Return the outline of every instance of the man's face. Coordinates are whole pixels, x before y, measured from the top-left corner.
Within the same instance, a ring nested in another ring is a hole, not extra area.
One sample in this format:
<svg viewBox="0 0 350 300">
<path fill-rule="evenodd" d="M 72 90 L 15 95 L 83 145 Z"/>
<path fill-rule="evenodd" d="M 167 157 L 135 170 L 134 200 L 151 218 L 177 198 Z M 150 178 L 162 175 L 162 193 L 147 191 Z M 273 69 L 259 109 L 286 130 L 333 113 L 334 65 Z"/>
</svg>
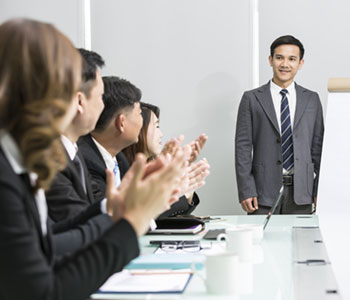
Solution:
<svg viewBox="0 0 350 300">
<path fill-rule="evenodd" d="M 102 98 L 104 91 L 104 86 L 102 78 L 100 73 L 97 69 L 96 74 L 96 83 L 91 90 L 90 93 L 89 97 L 86 99 L 85 104 L 84 116 L 85 118 L 85 126 L 86 130 L 85 134 L 86 134 L 92 131 L 95 127 L 100 115 L 102 112 L 104 108 L 104 103 Z"/>
<path fill-rule="evenodd" d="M 130 142 L 129 145 L 137 142 L 138 141 L 138 137 L 143 124 L 143 120 L 141 112 L 140 103 L 141 102 L 136 102 L 131 110 L 128 110 L 125 114 L 126 118 L 125 123 L 125 135 L 126 139 Z"/>
<path fill-rule="evenodd" d="M 275 48 L 274 52 L 273 57 L 269 57 L 270 66 L 273 68 L 273 82 L 279 86 L 285 88 L 289 86 L 293 81 L 297 73 L 303 66 L 304 60 L 300 60 L 300 51 L 298 46 L 286 44 L 287 45 L 281 45 Z"/>
</svg>

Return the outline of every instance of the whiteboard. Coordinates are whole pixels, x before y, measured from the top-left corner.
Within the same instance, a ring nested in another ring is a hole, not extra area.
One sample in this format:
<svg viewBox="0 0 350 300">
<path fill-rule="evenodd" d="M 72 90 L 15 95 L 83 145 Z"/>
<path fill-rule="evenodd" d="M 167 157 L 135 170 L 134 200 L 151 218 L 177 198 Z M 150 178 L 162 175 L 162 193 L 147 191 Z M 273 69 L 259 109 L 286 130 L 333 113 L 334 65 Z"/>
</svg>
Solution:
<svg viewBox="0 0 350 300">
<path fill-rule="evenodd" d="M 329 256 L 340 290 L 343 299 L 350 299 L 350 287 L 349 283 L 350 273 L 350 199 L 349 191 L 350 185 L 350 101 L 350 92 L 339 92 L 337 93 L 329 93 L 328 98 L 328 104 L 325 122 L 326 126 L 325 131 L 319 183 L 317 213 L 319 215 L 320 227 Z"/>
</svg>

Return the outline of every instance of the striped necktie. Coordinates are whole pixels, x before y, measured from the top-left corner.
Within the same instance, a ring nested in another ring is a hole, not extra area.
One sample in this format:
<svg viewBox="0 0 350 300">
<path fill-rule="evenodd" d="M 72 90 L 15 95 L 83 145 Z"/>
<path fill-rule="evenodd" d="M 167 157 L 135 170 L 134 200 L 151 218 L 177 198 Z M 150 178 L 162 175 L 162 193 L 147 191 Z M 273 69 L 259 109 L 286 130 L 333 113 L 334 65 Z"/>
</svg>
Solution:
<svg viewBox="0 0 350 300">
<path fill-rule="evenodd" d="M 115 187 L 118 187 L 119 186 L 121 182 L 120 175 L 120 170 L 118 164 L 118 163 L 115 159 L 115 165 L 113 170 L 114 176 Z"/>
<path fill-rule="evenodd" d="M 283 164 L 283 168 L 288 171 L 292 168 L 294 164 L 293 141 L 291 121 L 288 100 L 287 95 L 288 91 L 285 89 L 283 89 L 279 92 L 282 96 L 281 103 L 281 121 L 282 143 L 282 152 Z"/>
</svg>

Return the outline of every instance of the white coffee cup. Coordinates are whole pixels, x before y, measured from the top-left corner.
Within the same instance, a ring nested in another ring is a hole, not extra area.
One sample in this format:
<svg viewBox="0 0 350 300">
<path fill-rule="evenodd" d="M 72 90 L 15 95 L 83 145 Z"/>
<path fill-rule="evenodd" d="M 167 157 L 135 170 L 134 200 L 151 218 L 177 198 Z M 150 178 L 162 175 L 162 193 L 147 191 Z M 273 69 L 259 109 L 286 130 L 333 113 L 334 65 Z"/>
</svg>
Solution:
<svg viewBox="0 0 350 300">
<path fill-rule="evenodd" d="M 224 252 L 219 254 L 207 255 L 205 263 L 206 273 L 206 279 L 205 281 L 208 293 L 213 294 L 222 294 L 239 295 L 239 259 L 237 254 L 230 252 Z"/>
<path fill-rule="evenodd" d="M 245 295 L 254 293 L 253 292 L 253 263 L 249 262 L 240 262 L 239 265 L 239 291 L 240 295 Z"/>
<path fill-rule="evenodd" d="M 240 224 L 236 226 L 239 228 L 245 228 L 252 229 L 253 233 L 253 243 L 256 244 L 260 243 L 262 241 L 264 233 L 263 226 L 263 224 Z"/>
<path fill-rule="evenodd" d="M 226 250 L 232 252 L 237 253 L 240 261 L 247 262 L 251 262 L 253 255 L 253 230 L 248 228 L 232 227 L 234 228 L 227 228 L 225 233 L 219 234 L 217 238 L 218 242 L 225 238 L 226 242 Z"/>
</svg>

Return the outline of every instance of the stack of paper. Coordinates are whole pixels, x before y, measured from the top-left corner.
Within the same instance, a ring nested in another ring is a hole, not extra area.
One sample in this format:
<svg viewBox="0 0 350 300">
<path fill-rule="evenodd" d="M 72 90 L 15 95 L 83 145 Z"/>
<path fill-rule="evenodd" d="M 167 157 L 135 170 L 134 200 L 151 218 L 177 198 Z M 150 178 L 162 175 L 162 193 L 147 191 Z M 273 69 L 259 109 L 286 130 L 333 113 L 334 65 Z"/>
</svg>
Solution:
<svg viewBox="0 0 350 300">
<path fill-rule="evenodd" d="M 100 293 L 134 293 L 182 293 L 186 287 L 192 275 L 190 268 L 181 270 L 125 270 L 111 276 L 103 286 L 99 290 Z"/>
</svg>

